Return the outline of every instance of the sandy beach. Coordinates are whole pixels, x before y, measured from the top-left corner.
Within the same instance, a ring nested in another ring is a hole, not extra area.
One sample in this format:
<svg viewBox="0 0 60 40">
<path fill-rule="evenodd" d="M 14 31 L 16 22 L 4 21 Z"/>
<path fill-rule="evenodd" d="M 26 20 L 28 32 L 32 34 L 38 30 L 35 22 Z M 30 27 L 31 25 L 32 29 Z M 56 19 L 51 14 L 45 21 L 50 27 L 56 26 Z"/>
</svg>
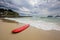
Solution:
<svg viewBox="0 0 60 40">
<path fill-rule="evenodd" d="M 0 18 L 0 40 L 60 40 L 60 31 L 52 30 L 48 31 L 35 28 L 36 27 L 31 27 L 31 26 L 25 30 L 20 33 L 13 34 L 11 31 L 16 28 L 20 27 L 21 26 L 25 24 L 15 22 L 11 22 L 10 20 L 10 22 L 5 20 L 1 20 Z"/>
</svg>

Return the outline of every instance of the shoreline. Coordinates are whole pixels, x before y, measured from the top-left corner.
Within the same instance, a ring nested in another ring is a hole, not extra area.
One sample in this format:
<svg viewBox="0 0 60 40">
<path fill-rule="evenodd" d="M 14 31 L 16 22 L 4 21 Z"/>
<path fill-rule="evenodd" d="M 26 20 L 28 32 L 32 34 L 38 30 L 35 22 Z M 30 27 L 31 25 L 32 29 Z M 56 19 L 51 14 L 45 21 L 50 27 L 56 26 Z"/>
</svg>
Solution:
<svg viewBox="0 0 60 40">
<path fill-rule="evenodd" d="M 49 31 L 38 29 L 36 28 L 31 26 L 25 30 L 20 33 L 14 34 L 11 33 L 12 30 L 21 26 L 25 24 L 18 23 L 20 24 L 16 23 L 7 22 L 3 22 L 0 18 L 0 40 L 60 40 L 60 31 L 53 30 Z"/>
<path fill-rule="evenodd" d="M 37 21 L 33 19 L 25 18 L 5 18 L 5 20 L 15 21 L 16 22 L 25 24 L 29 24 L 33 27 L 36 27 L 37 29 L 48 30 L 55 30 L 60 31 L 60 27 L 59 23 L 53 22 L 49 22 L 41 20 L 37 20 Z"/>
</svg>

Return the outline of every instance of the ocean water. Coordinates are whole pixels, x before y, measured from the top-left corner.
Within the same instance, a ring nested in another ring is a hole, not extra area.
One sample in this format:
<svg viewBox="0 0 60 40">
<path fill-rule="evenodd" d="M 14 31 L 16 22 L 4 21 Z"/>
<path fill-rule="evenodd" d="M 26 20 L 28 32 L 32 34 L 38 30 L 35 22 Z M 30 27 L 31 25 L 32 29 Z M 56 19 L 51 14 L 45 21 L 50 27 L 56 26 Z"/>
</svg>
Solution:
<svg viewBox="0 0 60 40">
<path fill-rule="evenodd" d="M 50 18 L 46 17 L 38 17 L 40 18 L 36 17 L 38 18 L 34 17 L 36 18 L 32 17 L 23 17 L 19 18 L 6 18 L 4 19 L 13 20 L 20 23 L 29 24 L 33 27 L 35 27 L 39 29 L 46 30 L 56 30 L 60 31 L 60 18 L 52 18 L 48 17 Z"/>
</svg>

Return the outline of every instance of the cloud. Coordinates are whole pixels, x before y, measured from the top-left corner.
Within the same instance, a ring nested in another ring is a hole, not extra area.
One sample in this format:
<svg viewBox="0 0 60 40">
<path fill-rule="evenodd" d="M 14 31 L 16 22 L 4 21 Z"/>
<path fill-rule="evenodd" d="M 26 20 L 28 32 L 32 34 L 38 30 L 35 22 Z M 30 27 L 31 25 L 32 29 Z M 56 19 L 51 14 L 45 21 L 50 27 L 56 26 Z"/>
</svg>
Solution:
<svg viewBox="0 0 60 40">
<path fill-rule="evenodd" d="M 60 1 L 60 0 L 57 0 L 59 1 Z"/>
<path fill-rule="evenodd" d="M 0 7 L 5 6 L 3 7 L 9 8 L 19 13 L 24 10 L 27 10 L 35 12 L 35 13 L 30 12 L 33 14 L 37 14 L 46 15 L 50 15 L 55 13 L 55 14 L 60 12 L 60 0 L 47 0 L 49 1 L 45 0 L 0 0 Z"/>
<path fill-rule="evenodd" d="M 40 1 L 37 5 L 37 9 L 41 10 L 40 11 L 39 13 L 45 15 L 45 16 L 48 15 L 52 15 L 59 14 L 60 12 L 60 2 L 56 0 L 50 0 L 46 1 L 42 0 L 42 3 L 41 0 Z M 41 2 L 41 3 L 40 4 L 40 2 Z"/>
</svg>

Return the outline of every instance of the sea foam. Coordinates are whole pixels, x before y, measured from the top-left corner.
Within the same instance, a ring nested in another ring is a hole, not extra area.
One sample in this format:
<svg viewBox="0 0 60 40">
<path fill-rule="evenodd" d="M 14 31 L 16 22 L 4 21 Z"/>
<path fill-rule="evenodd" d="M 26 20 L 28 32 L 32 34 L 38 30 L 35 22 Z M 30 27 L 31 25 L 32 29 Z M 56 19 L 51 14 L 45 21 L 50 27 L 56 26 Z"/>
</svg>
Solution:
<svg viewBox="0 0 60 40">
<path fill-rule="evenodd" d="M 6 18 L 4 19 L 13 20 L 19 23 L 30 24 L 32 26 L 30 27 L 35 27 L 39 29 L 46 30 L 56 30 L 60 31 L 60 25 L 57 24 L 59 23 L 49 22 L 48 22 L 40 20 L 35 20 L 24 18 Z"/>
</svg>

